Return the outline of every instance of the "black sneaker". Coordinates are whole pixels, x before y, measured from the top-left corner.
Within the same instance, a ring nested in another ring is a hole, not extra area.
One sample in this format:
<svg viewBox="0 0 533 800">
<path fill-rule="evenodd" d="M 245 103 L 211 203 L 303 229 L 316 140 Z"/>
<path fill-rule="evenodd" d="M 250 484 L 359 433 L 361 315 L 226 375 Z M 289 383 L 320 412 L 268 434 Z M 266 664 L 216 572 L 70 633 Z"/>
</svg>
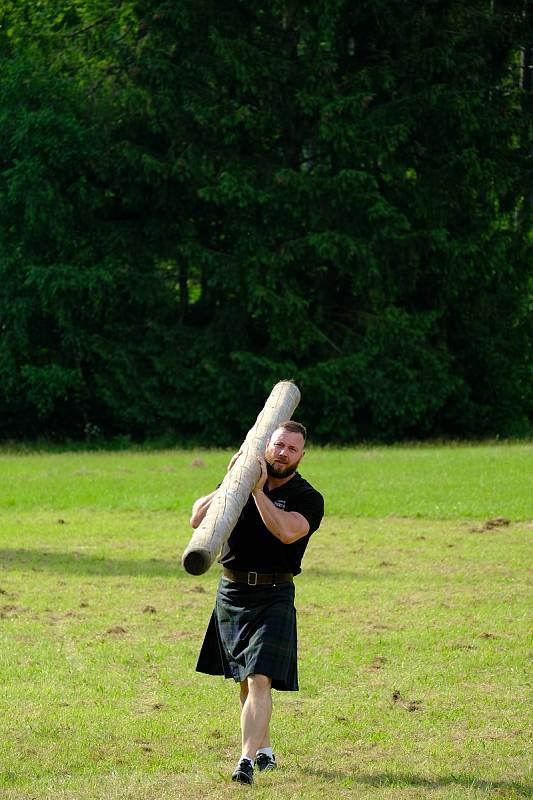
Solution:
<svg viewBox="0 0 533 800">
<path fill-rule="evenodd" d="M 265 753 L 259 753 L 256 758 L 256 764 L 260 772 L 269 771 L 273 770 L 277 768 L 277 764 L 276 759 L 274 754 L 272 757 Z"/>
<path fill-rule="evenodd" d="M 232 775 L 232 780 L 238 782 L 246 784 L 253 784 L 253 766 L 251 762 L 247 759 L 242 758 L 239 763 L 235 769 Z"/>
</svg>

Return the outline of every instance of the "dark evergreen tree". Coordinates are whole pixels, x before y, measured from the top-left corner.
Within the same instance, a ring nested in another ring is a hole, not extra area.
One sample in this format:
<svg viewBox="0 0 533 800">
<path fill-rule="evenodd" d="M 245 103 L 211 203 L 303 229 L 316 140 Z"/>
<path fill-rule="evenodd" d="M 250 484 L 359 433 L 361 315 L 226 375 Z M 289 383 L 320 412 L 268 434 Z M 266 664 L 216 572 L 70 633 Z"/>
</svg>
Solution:
<svg viewBox="0 0 533 800">
<path fill-rule="evenodd" d="M 518 435 L 528 431 L 528 288 L 531 241 L 527 208 L 531 182 L 531 88 L 524 80 L 524 55 L 533 40 L 531 16 L 523 2 L 365 2 L 273 3 L 133 0 L 82 4 L 56 1 L 46 6 L 6 7 L 1 23 L 0 166 L 0 404 L 4 411 L 1 435 L 80 434 L 84 429 L 144 436 L 168 432 L 212 443 L 228 443 L 249 425 L 274 380 L 292 376 L 304 390 L 301 414 L 323 440 L 392 439 L 437 435 Z"/>
</svg>

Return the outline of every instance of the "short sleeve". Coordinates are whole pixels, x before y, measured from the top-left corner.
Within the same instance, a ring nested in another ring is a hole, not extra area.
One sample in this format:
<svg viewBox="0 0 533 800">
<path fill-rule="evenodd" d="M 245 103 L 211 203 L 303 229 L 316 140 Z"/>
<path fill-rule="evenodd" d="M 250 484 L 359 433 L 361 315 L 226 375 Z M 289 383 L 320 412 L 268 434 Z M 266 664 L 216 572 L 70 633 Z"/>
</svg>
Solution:
<svg viewBox="0 0 533 800">
<path fill-rule="evenodd" d="M 318 491 L 312 489 L 302 493 L 291 510 L 298 512 L 308 521 L 310 527 L 309 534 L 314 533 L 320 526 L 324 513 L 324 500 L 322 496 Z"/>
</svg>

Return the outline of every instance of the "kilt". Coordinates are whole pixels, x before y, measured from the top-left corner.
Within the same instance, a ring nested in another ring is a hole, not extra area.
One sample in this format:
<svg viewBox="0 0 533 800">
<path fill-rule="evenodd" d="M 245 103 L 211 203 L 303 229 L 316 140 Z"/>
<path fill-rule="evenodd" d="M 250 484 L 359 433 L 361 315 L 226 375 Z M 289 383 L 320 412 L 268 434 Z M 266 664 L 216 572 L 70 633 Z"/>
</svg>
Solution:
<svg viewBox="0 0 533 800">
<path fill-rule="evenodd" d="M 283 691 L 298 691 L 297 660 L 297 632 L 294 602 L 295 587 L 293 583 L 271 586 L 251 587 L 222 577 L 217 592 L 215 607 L 208 626 L 195 671 L 232 678 L 238 683 L 253 673 L 265 675 L 272 679 L 272 688 Z"/>
</svg>

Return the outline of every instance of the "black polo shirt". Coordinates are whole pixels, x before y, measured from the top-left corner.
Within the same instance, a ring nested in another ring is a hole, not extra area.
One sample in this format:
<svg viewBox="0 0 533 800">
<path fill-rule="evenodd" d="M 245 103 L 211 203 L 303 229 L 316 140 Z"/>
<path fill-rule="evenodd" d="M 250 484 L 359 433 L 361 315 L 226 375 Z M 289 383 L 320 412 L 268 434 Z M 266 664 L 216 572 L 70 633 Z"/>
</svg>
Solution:
<svg viewBox="0 0 533 800">
<path fill-rule="evenodd" d="M 223 547 L 219 561 L 225 566 L 237 571 L 254 571 L 260 573 L 291 573 L 295 575 L 301 572 L 301 561 L 312 533 L 318 529 L 324 513 L 324 499 L 297 471 L 288 482 L 270 491 L 265 483 L 264 492 L 275 505 L 285 511 L 296 511 L 306 518 L 310 526 L 308 534 L 292 544 L 284 544 L 268 531 L 261 518 L 252 496 L 248 500 L 231 535 Z"/>
</svg>

